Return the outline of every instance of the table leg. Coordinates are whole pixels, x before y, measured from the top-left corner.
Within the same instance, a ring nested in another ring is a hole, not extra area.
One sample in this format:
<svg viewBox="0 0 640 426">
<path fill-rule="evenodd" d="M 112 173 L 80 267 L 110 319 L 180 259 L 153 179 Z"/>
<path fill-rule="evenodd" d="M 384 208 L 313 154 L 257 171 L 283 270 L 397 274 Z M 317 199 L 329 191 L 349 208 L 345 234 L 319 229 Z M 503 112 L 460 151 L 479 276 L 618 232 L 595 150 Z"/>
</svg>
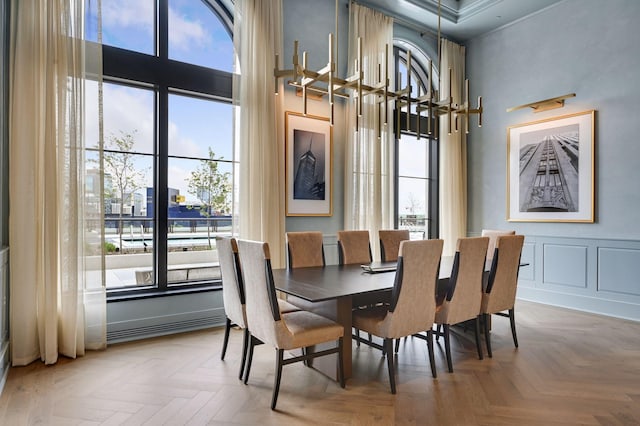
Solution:
<svg viewBox="0 0 640 426">
<path fill-rule="evenodd" d="M 349 296 L 322 302 L 313 303 L 297 298 L 288 298 L 289 302 L 303 309 L 333 320 L 344 326 L 343 347 L 343 369 L 345 379 L 351 377 L 352 371 L 352 298 Z M 330 355 L 313 359 L 310 365 L 315 369 L 336 380 L 338 379 L 337 362 L 337 355 Z M 320 350 L 335 346 L 332 342 L 325 345 L 316 345 L 317 350 Z"/>
</svg>

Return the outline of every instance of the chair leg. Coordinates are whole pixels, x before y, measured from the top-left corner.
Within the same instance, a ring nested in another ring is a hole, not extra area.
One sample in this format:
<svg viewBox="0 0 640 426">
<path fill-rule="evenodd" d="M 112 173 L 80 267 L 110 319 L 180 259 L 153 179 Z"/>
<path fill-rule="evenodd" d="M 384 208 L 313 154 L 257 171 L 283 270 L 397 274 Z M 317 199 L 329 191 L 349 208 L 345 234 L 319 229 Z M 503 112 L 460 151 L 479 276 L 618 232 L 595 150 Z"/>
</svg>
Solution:
<svg viewBox="0 0 640 426">
<path fill-rule="evenodd" d="M 399 349 L 400 341 L 400 339 L 396 339 L 395 342 L 395 353 L 398 353 Z"/>
<path fill-rule="evenodd" d="M 515 321 L 515 315 L 514 308 L 510 308 L 512 309 L 509 309 L 509 315 L 511 326 L 512 335 L 515 347 L 518 348 L 518 344 L 516 332 Z"/>
<path fill-rule="evenodd" d="M 475 337 L 477 349 L 479 359 L 482 360 L 483 358 L 483 353 L 481 345 L 480 334 L 480 315 L 477 315 L 475 319 L 475 325 L 474 329 L 475 333 Z"/>
<path fill-rule="evenodd" d="M 250 336 L 249 339 L 250 343 L 249 344 L 248 354 L 246 368 L 245 367 L 244 384 L 246 385 L 248 382 L 249 375 L 252 362 L 253 353 L 255 344 L 256 344 L 255 340 L 253 336 Z"/>
<path fill-rule="evenodd" d="M 435 340 L 438 341 L 440 336 L 442 333 L 442 325 L 440 324 L 439 323 L 436 327 L 436 335 Z"/>
<path fill-rule="evenodd" d="M 490 314 L 483 314 L 485 339 L 488 355 L 488 357 L 492 358 L 492 351 L 490 339 Z"/>
<path fill-rule="evenodd" d="M 271 407 L 272 410 L 275 410 L 276 405 L 278 396 L 281 379 L 282 370 L 284 357 L 284 349 L 278 349 L 277 351 L 276 368 L 272 398 Z"/>
<path fill-rule="evenodd" d="M 444 336 L 445 344 L 446 360 L 447 358 L 448 371 L 453 374 L 452 360 L 451 356 L 450 343 L 450 327 L 447 323 L 443 325 L 444 330 L 443 334 Z"/>
<path fill-rule="evenodd" d="M 359 338 L 356 341 L 356 346 L 359 347 L 360 347 L 360 339 L 359 341 L 360 335 L 360 331 L 359 329 L 355 329 L 357 338 Z"/>
<path fill-rule="evenodd" d="M 387 361 L 389 377 L 390 383 L 391 393 L 396 395 L 395 375 L 393 359 L 393 339 L 385 338 L 383 344 L 386 350 L 387 356 Z"/>
<path fill-rule="evenodd" d="M 341 388 L 345 388 L 344 370 L 344 366 L 343 361 L 344 363 L 343 354 L 343 338 L 341 337 L 338 342 L 338 377 Z"/>
<path fill-rule="evenodd" d="M 242 357 L 239 375 L 237 379 L 242 380 L 242 376 L 244 371 L 247 359 L 247 353 L 248 343 L 250 338 L 250 334 L 248 328 L 244 328 L 243 338 Z"/>
<path fill-rule="evenodd" d="M 227 317 L 226 322 L 225 331 L 222 350 L 221 356 L 221 360 L 224 360 L 227 348 L 229 337 L 231 325 L 231 320 Z"/>
<path fill-rule="evenodd" d="M 428 331 L 427 329 L 427 341 L 429 357 L 430 362 L 430 366 L 433 378 L 437 377 L 435 362 L 434 348 L 433 335 L 433 330 L 429 329 Z"/>
</svg>

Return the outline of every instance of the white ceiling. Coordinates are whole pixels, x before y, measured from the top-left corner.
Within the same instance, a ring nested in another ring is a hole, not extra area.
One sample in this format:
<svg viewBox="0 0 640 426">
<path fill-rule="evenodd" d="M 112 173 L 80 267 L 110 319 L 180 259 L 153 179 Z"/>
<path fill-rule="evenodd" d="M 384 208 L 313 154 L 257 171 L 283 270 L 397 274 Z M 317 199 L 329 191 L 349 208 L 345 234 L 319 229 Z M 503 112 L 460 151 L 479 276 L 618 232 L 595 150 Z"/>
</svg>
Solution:
<svg viewBox="0 0 640 426">
<path fill-rule="evenodd" d="M 442 0 L 441 9 L 441 32 L 448 37 L 458 41 L 465 41 L 503 26 L 557 3 L 563 0 Z M 359 3 L 394 17 L 398 23 L 420 31 L 437 33 L 438 21 L 438 0 L 358 0 Z"/>
</svg>

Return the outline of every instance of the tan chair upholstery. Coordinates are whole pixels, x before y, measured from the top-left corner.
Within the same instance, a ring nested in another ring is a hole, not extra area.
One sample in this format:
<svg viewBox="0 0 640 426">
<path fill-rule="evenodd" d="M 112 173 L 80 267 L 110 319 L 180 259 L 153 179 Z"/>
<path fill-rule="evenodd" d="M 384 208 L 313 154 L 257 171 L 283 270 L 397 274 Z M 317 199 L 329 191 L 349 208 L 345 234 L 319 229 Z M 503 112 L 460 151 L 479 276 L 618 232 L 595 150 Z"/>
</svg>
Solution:
<svg viewBox="0 0 640 426">
<path fill-rule="evenodd" d="M 472 238 L 458 238 L 455 257 L 448 289 L 444 299 L 439 301 L 435 320 L 436 324 L 444 326 L 444 333 L 437 333 L 445 337 L 445 348 L 449 373 L 453 372 L 450 345 L 450 325 L 470 320 L 475 320 L 475 333 L 477 350 L 479 359 L 483 359 L 482 349 L 480 344 L 479 329 L 480 310 L 482 297 L 482 286 L 486 254 L 489 237 L 476 237 Z"/>
<path fill-rule="evenodd" d="M 443 240 L 401 241 L 399 252 L 398 265 L 390 305 L 373 307 L 354 311 L 352 315 L 354 327 L 378 336 L 384 339 L 383 347 L 372 343 L 363 342 L 384 350 L 386 354 L 391 388 L 391 393 L 396 394 L 393 361 L 392 341 L 396 339 L 426 331 L 432 375 L 436 377 L 435 363 L 433 349 L 432 330 L 436 309 L 436 285 L 443 246 Z"/>
<path fill-rule="evenodd" d="M 482 236 L 485 236 L 489 238 L 489 242 L 487 252 L 487 261 L 493 258 L 496 245 L 497 237 L 504 235 L 515 235 L 515 230 L 496 230 L 482 229 Z"/>
<path fill-rule="evenodd" d="M 364 264 L 372 262 L 372 258 L 369 235 L 369 231 L 365 230 L 352 230 L 348 231 L 337 231 L 337 238 L 339 254 L 339 264 Z"/>
<path fill-rule="evenodd" d="M 372 255 L 368 230 L 350 230 L 348 231 L 338 231 L 337 236 L 339 260 L 339 264 L 343 265 L 348 264 L 369 264 L 372 260 Z M 387 294 L 373 293 L 375 294 L 365 294 L 357 295 L 352 298 L 352 304 L 353 308 L 365 307 L 374 305 L 381 301 L 388 298 Z M 355 328 L 357 346 L 360 346 L 359 330 Z M 369 333 L 369 343 L 372 337 Z"/>
<path fill-rule="evenodd" d="M 519 267 L 524 239 L 524 235 L 510 235 L 497 237 L 495 253 L 493 259 L 487 287 L 482 295 L 481 312 L 484 318 L 486 347 L 489 357 L 492 357 L 492 352 L 490 338 L 490 315 L 495 314 L 509 317 L 514 345 L 517 349 L 518 344 L 515 326 L 515 314 L 514 309 Z M 508 310 L 508 315 L 502 312 Z"/>
<path fill-rule="evenodd" d="M 321 232 L 310 231 L 310 232 L 286 232 L 288 263 L 288 268 L 312 267 L 317 266 L 324 266 L 325 262 L 323 246 L 323 237 Z"/>
<path fill-rule="evenodd" d="M 397 261 L 400 244 L 403 241 L 410 240 L 410 234 L 408 230 L 380 230 L 379 234 L 381 257 L 381 261 Z"/>
<path fill-rule="evenodd" d="M 248 342 L 250 334 L 247 325 L 245 306 L 244 286 L 243 284 L 239 257 L 237 243 L 234 238 L 217 237 L 216 242 L 216 246 L 219 260 L 223 286 L 223 300 L 225 312 L 227 318 L 221 356 L 221 360 L 224 360 L 228 344 L 230 330 L 233 324 L 245 330 L 244 334 L 241 365 L 240 367 L 239 378 L 242 378 L 243 371 L 245 367 Z M 279 307 L 282 312 L 291 312 L 299 310 L 298 308 L 284 300 L 278 299 Z"/>
<path fill-rule="evenodd" d="M 282 367 L 293 362 L 306 361 L 316 357 L 338 353 L 338 373 L 340 384 L 344 388 L 344 382 L 342 356 L 343 326 L 321 316 L 305 311 L 282 313 L 278 307 L 270 259 L 269 247 L 267 243 L 241 240 L 238 242 L 240 258 L 243 266 L 243 276 L 245 285 L 247 322 L 251 335 L 247 366 L 244 379 L 247 384 L 254 347 L 257 339 L 276 348 L 278 355 L 271 408 L 275 410 L 281 379 Z M 330 341 L 338 341 L 335 348 L 314 352 L 303 350 L 303 355 L 284 359 L 284 351 L 312 346 Z"/>
</svg>

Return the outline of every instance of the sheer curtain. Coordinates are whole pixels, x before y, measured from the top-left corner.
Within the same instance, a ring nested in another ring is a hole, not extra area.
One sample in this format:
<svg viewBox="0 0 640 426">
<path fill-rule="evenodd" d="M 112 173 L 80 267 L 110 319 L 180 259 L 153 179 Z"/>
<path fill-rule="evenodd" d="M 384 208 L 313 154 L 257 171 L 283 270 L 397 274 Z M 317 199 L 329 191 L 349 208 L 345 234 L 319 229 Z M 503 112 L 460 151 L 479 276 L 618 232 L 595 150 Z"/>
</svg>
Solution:
<svg viewBox="0 0 640 426">
<path fill-rule="evenodd" d="M 393 228 L 393 161 L 393 125 L 392 108 L 387 108 L 388 126 L 382 126 L 378 138 L 376 103 L 376 98 L 370 95 L 363 98 L 363 113 L 356 125 L 356 98 L 352 97 L 348 100 L 347 117 L 347 144 L 345 152 L 345 210 L 344 223 L 346 229 L 357 229 L 368 230 L 373 241 L 372 248 L 374 258 L 379 258 L 379 246 L 377 236 L 380 229 Z M 392 70 L 393 46 L 393 20 L 385 15 L 354 3 L 350 3 L 349 46 L 349 66 L 348 75 L 354 75 L 357 56 L 357 40 L 360 36 L 362 40 L 363 69 L 366 84 L 375 85 L 378 80 L 377 72 L 379 64 L 384 66 L 385 54 L 385 46 L 389 46 L 389 65 Z M 389 77 L 393 88 L 393 72 L 389 72 Z"/>
<path fill-rule="evenodd" d="M 85 248 L 92 245 L 85 238 L 83 122 L 83 106 L 84 88 L 83 0 L 12 0 L 10 102 L 10 191 L 9 238 L 11 250 L 10 267 L 10 337 L 13 365 L 24 365 L 39 358 L 47 364 L 55 363 L 60 354 L 73 358 L 84 353 L 86 348 L 105 347 L 104 288 L 100 285 L 92 292 L 89 313 L 85 308 Z M 92 320 L 91 332 L 86 334 L 87 316 Z"/>
<path fill-rule="evenodd" d="M 234 84 L 234 96 L 239 105 L 240 112 L 236 115 L 237 125 L 236 142 L 239 146 L 240 163 L 238 204 L 239 208 L 239 237 L 269 242 L 273 267 L 284 267 L 284 236 L 285 230 L 284 215 L 284 146 L 282 102 L 281 95 L 275 95 L 274 77 L 275 53 L 280 53 L 282 45 L 282 0 L 241 0 L 236 3 L 234 22 L 234 42 L 241 69 L 238 84 Z"/>
<path fill-rule="evenodd" d="M 440 118 L 440 135 L 439 139 L 440 159 L 440 184 L 439 188 L 440 202 L 440 238 L 444 239 L 443 255 L 455 255 L 456 242 L 458 238 L 467 236 L 467 158 L 465 129 L 461 127 L 456 132 L 452 122 L 452 132 L 448 135 L 448 127 L 447 116 L 445 115 Z M 465 75 L 465 48 L 450 41 L 443 39 L 441 43 L 441 57 L 440 96 L 448 94 L 449 80 L 450 79 L 448 69 L 452 69 L 451 94 L 454 103 L 460 104 L 462 99 Z M 459 126 L 463 126 L 462 119 Z"/>
</svg>

